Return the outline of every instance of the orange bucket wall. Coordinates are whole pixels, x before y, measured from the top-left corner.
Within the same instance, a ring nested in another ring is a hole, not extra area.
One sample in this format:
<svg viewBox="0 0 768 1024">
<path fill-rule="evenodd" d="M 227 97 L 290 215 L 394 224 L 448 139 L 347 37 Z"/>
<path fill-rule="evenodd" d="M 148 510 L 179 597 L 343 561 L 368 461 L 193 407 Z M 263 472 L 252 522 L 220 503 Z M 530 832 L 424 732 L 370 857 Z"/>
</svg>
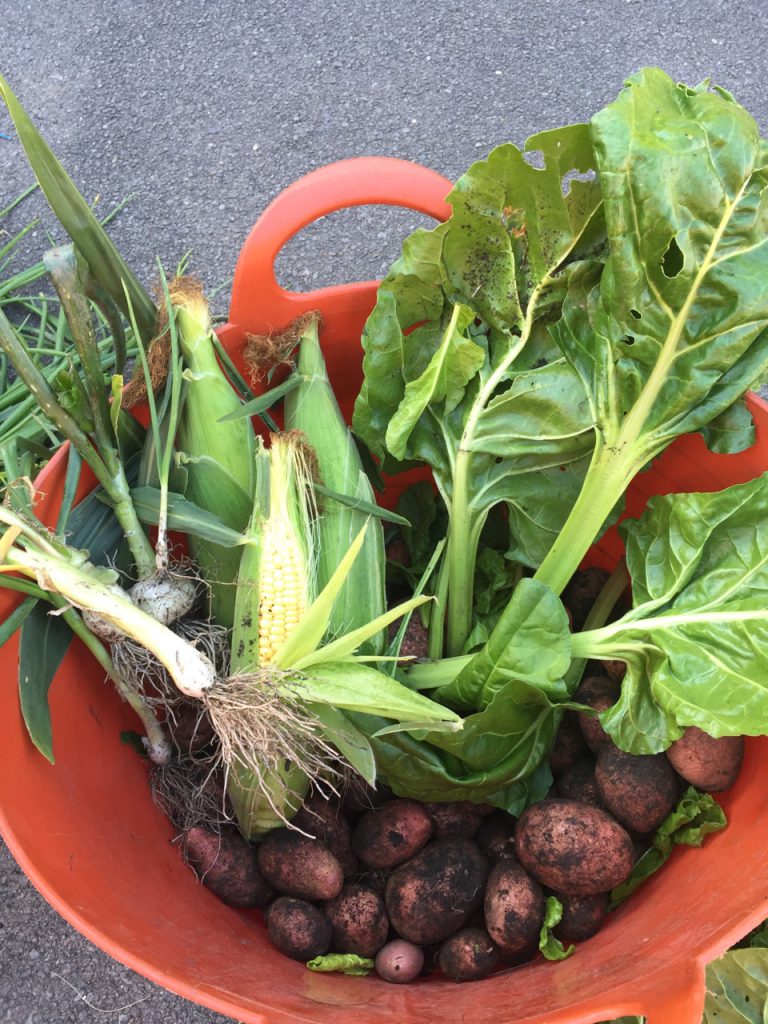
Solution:
<svg viewBox="0 0 768 1024">
<path fill-rule="evenodd" d="M 259 912 L 232 911 L 199 884 L 170 842 L 173 830 L 150 800 L 143 763 L 118 737 L 137 723 L 80 644 L 74 644 L 50 691 L 56 765 L 51 767 L 27 740 L 16 688 L 17 646 L 14 640 L 0 650 L 4 684 L 0 689 L 0 830 L 16 859 L 45 898 L 76 928 L 110 955 L 175 993 L 247 1024 L 546 1024 L 588 1024 L 624 1014 L 645 1013 L 652 1024 L 699 1024 L 704 997 L 703 966 L 768 915 L 768 738 L 749 740 L 740 780 L 722 800 L 730 823 L 700 850 L 677 849 L 667 866 L 611 918 L 603 930 L 563 963 L 536 962 L 466 986 L 433 978 L 401 988 L 377 979 L 319 975 L 280 955 L 269 945 Z M 236 268 L 229 323 L 219 332 L 230 352 L 238 352 L 245 333 L 279 327 L 306 309 L 320 309 L 326 318 L 323 344 L 332 381 L 348 416 L 361 380 L 359 333 L 375 300 L 376 282 L 359 283 L 303 294 L 283 292 L 274 278 L 273 262 L 282 245 L 303 226 L 325 214 L 352 205 L 383 203 L 408 207 L 441 219 L 450 212 L 443 200 L 451 184 L 430 170 L 398 160 L 364 158 L 326 167 L 298 181 L 270 204 L 246 242 Z M 768 405 L 750 396 L 758 434 L 755 447 L 735 457 L 709 454 L 698 436 L 681 439 L 630 489 L 629 512 L 636 516 L 651 493 L 688 490 L 712 490 L 753 478 L 768 468 Z M 66 462 L 57 455 L 39 478 L 42 511 L 51 520 L 61 495 Z M 615 562 L 620 547 L 612 530 L 590 558 L 607 566 Z M 11 596 L 0 592 L 1 617 L 14 605 Z"/>
</svg>

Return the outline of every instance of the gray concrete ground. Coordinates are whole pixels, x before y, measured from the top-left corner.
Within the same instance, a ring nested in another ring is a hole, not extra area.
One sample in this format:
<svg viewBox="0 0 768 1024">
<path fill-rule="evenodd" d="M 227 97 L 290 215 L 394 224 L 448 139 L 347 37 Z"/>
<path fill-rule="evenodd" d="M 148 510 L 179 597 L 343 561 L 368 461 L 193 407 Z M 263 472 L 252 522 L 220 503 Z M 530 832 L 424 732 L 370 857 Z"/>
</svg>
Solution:
<svg viewBox="0 0 768 1024">
<path fill-rule="evenodd" d="M 644 64 L 656 64 L 692 84 L 709 75 L 735 93 L 765 129 L 768 118 L 768 22 L 760 0 L 601 0 L 445 0 L 435 3 L 359 0 L 217 0 L 125 0 L 120 4 L 97 0 L 0 0 L 1 69 L 87 197 L 105 212 L 128 193 L 135 196 L 111 232 L 134 267 L 149 281 L 157 255 L 170 267 L 190 248 L 193 267 L 210 286 L 228 281 L 241 243 L 259 213 L 274 195 L 303 173 L 330 161 L 355 155 L 384 154 L 424 162 L 452 178 L 501 140 L 521 141 L 534 131 L 586 117 L 615 95 L 625 75 Z M 128 1024 L 210 1024 L 224 1019 L 165 993 L 95 950 L 47 907 L 3 849 L 0 860 L 0 1020 L 14 1024 L 91 1024 L 96 1020 Z M 366 209 L 333 216 L 291 243 L 279 266 L 282 282 L 300 288 L 377 276 L 397 254 L 400 240 L 419 220 L 412 214 Z M 32 179 L 16 142 L 0 139 L 0 206 Z M 42 250 L 51 219 L 35 199 L 17 217 L 20 225 L 38 208 L 44 220 L 32 242 Z M 10 133 L 10 121 L 0 111 L 0 132 Z M 226 288 L 218 298 L 219 311 L 226 312 Z"/>
</svg>

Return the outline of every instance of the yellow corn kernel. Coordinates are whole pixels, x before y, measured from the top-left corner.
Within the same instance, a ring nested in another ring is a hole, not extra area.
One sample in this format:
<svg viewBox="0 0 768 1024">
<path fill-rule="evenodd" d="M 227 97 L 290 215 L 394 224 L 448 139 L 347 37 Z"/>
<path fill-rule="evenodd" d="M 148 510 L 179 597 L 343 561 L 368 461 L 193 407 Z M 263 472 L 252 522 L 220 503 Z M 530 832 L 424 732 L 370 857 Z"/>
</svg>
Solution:
<svg viewBox="0 0 768 1024">
<path fill-rule="evenodd" d="M 258 620 L 259 646 L 259 664 L 266 665 L 272 661 L 276 653 L 299 622 L 305 610 L 306 598 L 306 565 L 304 555 L 289 524 L 284 521 L 276 523 L 271 517 L 265 526 L 261 570 Z"/>
</svg>

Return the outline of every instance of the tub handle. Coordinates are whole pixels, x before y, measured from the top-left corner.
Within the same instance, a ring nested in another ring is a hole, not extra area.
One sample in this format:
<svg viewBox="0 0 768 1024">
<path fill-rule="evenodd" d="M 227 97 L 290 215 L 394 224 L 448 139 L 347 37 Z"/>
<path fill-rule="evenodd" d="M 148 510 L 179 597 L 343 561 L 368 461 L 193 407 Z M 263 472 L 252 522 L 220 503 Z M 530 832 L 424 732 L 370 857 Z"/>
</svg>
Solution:
<svg viewBox="0 0 768 1024">
<path fill-rule="evenodd" d="M 439 220 L 445 220 L 451 212 L 445 198 L 452 186 L 451 182 L 433 170 L 412 162 L 388 157 L 361 157 L 328 164 L 300 178 L 277 196 L 260 216 L 245 242 L 238 258 L 235 270 L 229 321 L 245 328 L 259 321 L 264 309 L 296 305 L 298 313 L 313 306 L 313 299 L 336 289 L 325 289 L 310 293 L 291 292 L 282 288 L 276 280 L 274 267 L 275 259 L 286 242 L 304 227 L 323 216 L 342 209 L 359 205 L 380 204 L 409 208 Z M 348 290 L 356 285 L 344 285 Z"/>
<path fill-rule="evenodd" d="M 694 963 L 687 969 L 678 967 L 674 974 L 666 973 L 657 981 L 652 992 L 647 992 L 642 1000 L 643 1012 L 646 1016 L 648 1024 L 701 1024 L 703 1015 L 706 991 L 704 966 Z"/>
</svg>

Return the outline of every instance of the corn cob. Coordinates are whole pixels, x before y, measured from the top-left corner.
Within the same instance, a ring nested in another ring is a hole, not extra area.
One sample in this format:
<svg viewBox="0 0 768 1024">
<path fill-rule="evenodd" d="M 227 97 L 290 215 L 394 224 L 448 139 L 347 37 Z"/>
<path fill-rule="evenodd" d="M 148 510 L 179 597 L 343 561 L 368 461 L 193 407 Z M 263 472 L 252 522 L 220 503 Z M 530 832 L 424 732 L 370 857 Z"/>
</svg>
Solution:
<svg viewBox="0 0 768 1024">
<path fill-rule="evenodd" d="M 188 474 L 186 497 L 200 507 L 215 514 L 229 526 L 240 531 L 245 530 L 252 505 L 254 477 L 254 432 L 248 416 L 222 422 L 220 418 L 240 408 L 240 401 L 218 363 L 212 343 L 208 306 L 199 287 L 179 279 L 170 285 L 171 302 L 175 305 L 180 347 L 185 363 L 185 396 L 178 433 L 178 442 Z M 190 536 L 190 551 L 210 587 L 210 611 L 216 621 L 225 626 L 233 626 L 235 612 L 235 586 L 240 560 L 240 549 L 227 548 Z"/>
<path fill-rule="evenodd" d="M 363 470 L 357 447 L 344 421 L 329 381 L 319 341 L 319 315 L 306 323 L 300 337 L 297 368 L 301 379 L 297 387 L 285 397 L 285 419 L 287 428 L 301 431 L 307 438 L 315 454 L 320 479 L 328 490 L 374 504 L 376 499 L 367 476 Z M 334 606 L 329 630 L 332 635 L 342 635 L 370 622 L 385 612 L 385 563 L 383 530 L 379 519 L 369 523 L 363 550 L 355 563 Z M 317 575 L 318 591 L 325 586 L 368 518 L 363 512 L 328 498 L 322 498 L 322 513 L 317 529 L 318 548 Z M 387 638 L 383 630 L 361 647 L 361 653 L 383 654 Z"/>
<path fill-rule="evenodd" d="M 251 673 L 272 663 L 277 652 L 298 623 L 313 594 L 309 551 L 312 526 L 311 485 L 301 446 L 295 434 L 272 435 L 270 450 L 257 449 L 255 501 L 248 532 L 253 543 L 243 548 L 238 581 L 231 655 L 231 675 Z M 306 774 L 284 760 L 258 777 L 251 771 L 235 766 L 230 773 L 228 788 L 242 832 L 251 840 L 288 821 L 301 804 L 309 785 Z"/>
</svg>

